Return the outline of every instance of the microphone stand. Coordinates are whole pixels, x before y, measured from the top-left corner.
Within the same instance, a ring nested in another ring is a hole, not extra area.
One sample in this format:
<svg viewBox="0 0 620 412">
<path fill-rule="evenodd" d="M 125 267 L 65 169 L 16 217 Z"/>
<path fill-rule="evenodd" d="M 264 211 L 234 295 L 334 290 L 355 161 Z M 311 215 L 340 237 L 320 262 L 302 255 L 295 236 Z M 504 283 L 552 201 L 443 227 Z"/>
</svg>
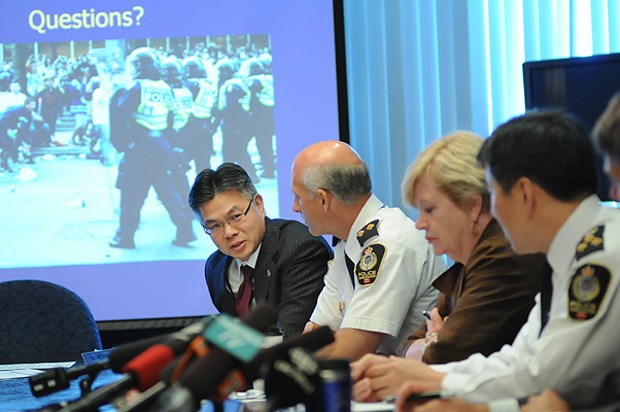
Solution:
<svg viewBox="0 0 620 412">
<path fill-rule="evenodd" d="M 127 374 L 118 380 L 110 384 L 100 387 L 86 396 L 79 399 L 71 403 L 59 412 L 94 412 L 98 411 L 100 406 L 110 403 L 111 400 L 131 389 L 135 386 L 136 379 L 132 374 Z"/>
<path fill-rule="evenodd" d="M 80 381 L 79 386 L 81 390 L 81 396 L 85 396 L 90 393 L 93 382 L 101 371 L 110 367 L 109 361 L 101 361 L 92 364 L 65 369 L 63 368 L 54 368 L 37 375 L 29 377 L 29 384 L 32 394 L 36 397 L 41 397 L 70 387 L 69 381 L 83 375 L 89 375 Z"/>
</svg>

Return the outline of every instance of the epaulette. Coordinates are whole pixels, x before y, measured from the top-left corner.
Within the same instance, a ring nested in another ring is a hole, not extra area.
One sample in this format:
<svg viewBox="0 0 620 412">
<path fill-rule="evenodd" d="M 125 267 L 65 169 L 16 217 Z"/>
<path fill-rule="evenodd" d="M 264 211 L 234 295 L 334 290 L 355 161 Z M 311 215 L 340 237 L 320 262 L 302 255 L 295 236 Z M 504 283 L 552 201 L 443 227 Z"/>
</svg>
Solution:
<svg viewBox="0 0 620 412">
<path fill-rule="evenodd" d="M 604 243 L 603 239 L 604 229 L 605 229 L 604 225 L 600 225 L 589 230 L 583 237 L 578 244 L 576 250 L 575 255 L 576 261 L 588 255 L 597 251 L 604 250 Z"/>
<path fill-rule="evenodd" d="M 379 222 L 379 218 L 370 222 L 357 232 L 357 239 L 361 247 L 366 241 L 372 237 L 378 235 L 377 224 Z"/>
</svg>

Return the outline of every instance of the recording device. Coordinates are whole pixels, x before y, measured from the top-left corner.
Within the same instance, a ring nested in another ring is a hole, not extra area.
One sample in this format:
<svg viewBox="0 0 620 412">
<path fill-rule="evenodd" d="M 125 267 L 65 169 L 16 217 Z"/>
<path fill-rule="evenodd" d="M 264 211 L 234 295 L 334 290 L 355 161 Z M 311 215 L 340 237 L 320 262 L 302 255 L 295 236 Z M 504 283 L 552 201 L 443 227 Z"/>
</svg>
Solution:
<svg viewBox="0 0 620 412">
<path fill-rule="evenodd" d="M 137 379 L 137 388 L 141 391 L 146 390 L 158 382 L 160 374 L 164 367 L 174 360 L 175 357 L 183 353 L 193 339 L 205 330 L 205 326 L 209 324 L 213 321 L 214 317 L 208 317 L 197 323 L 191 325 L 178 332 L 171 335 L 165 340 L 150 347 L 145 351 L 128 362 L 121 370 L 125 373 L 131 373 L 135 375 Z"/>
<path fill-rule="evenodd" d="M 205 329 L 205 325 L 209 325 L 216 317 L 210 316 L 175 333 L 169 335 L 160 342 L 150 346 L 145 351 L 134 357 L 120 369 L 126 374 L 117 381 L 102 387 L 71 403 L 60 411 L 65 412 L 90 411 L 109 402 L 116 397 L 130 389 L 137 388 L 142 391 L 146 390 L 157 383 L 162 369 L 184 350 L 195 337 Z M 137 344 L 123 353 L 129 354 L 141 346 Z M 117 354 L 114 358 L 115 367 L 119 367 L 116 363 L 121 361 L 121 356 Z"/>
<path fill-rule="evenodd" d="M 423 310 L 422 313 L 425 318 L 429 320 L 431 320 L 431 313 L 429 311 L 425 310 Z"/>
<path fill-rule="evenodd" d="M 317 361 L 309 350 L 298 347 L 293 347 L 275 357 L 266 372 L 265 379 L 265 393 L 268 400 L 267 407 L 267 411 L 275 411 L 276 409 L 288 407 L 307 402 L 316 391 L 320 384 L 320 368 Z"/>
<path fill-rule="evenodd" d="M 264 376 L 266 372 L 265 368 L 273 362 L 274 357 L 279 355 L 294 347 L 300 347 L 308 350 L 312 352 L 316 351 L 333 342 L 334 342 L 334 336 L 332 330 L 327 326 L 322 326 L 309 332 L 291 336 L 280 343 L 261 350 L 253 360 L 247 364 L 243 365 L 240 369 L 247 381 L 251 382 Z"/>
<path fill-rule="evenodd" d="M 201 400 L 211 397 L 216 392 L 219 385 L 239 363 L 251 361 L 258 353 L 265 336 L 257 331 L 267 331 L 277 319 L 277 313 L 272 304 L 262 303 L 251 310 L 242 319 L 243 323 L 232 320 L 221 314 L 204 332 L 204 336 L 210 344 L 211 348 L 205 357 L 197 359 L 186 368 L 185 372 L 175 384 L 165 391 L 151 410 L 162 412 L 195 411 L 198 407 Z"/>
<path fill-rule="evenodd" d="M 273 362 L 278 357 L 284 356 L 289 349 L 297 347 L 305 349 L 312 352 L 318 350 L 334 341 L 333 333 L 330 328 L 326 326 L 322 326 L 307 333 L 301 333 L 290 337 L 280 343 L 261 350 L 252 361 L 246 364 L 242 364 L 239 368 L 232 371 L 228 376 L 223 383 L 218 386 L 217 399 L 225 399 L 232 391 L 244 391 L 251 388 L 252 381 L 260 378 L 264 378 Z"/>
<path fill-rule="evenodd" d="M 92 364 L 74 367 L 68 369 L 62 368 L 56 368 L 50 369 L 42 373 L 28 378 L 29 384 L 32 394 L 36 397 L 41 397 L 66 389 L 70 387 L 70 381 L 84 375 L 88 375 L 92 378 L 88 381 L 89 388 L 96 375 L 101 371 L 110 368 L 109 361 L 103 360 Z M 81 388 L 84 390 L 82 383 Z"/>
<path fill-rule="evenodd" d="M 269 366 L 273 363 L 273 359 L 277 356 L 282 356 L 289 348 L 300 347 L 311 351 L 315 351 L 334 341 L 333 333 L 329 327 L 323 326 L 304 334 L 300 333 L 287 338 L 282 342 L 267 348 L 261 349 L 249 363 L 245 363 L 232 371 L 228 375 L 218 386 L 216 393 L 209 397 L 220 401 L 226 399 L 231 392 L 238 391 L 244 391 L 250 388 L 253 381 L 264 377 Z M 167 383 L 173 383 L 178 380 L 171 378 L 173 371 L 178 371 L 179 358 L 165 368 L 162 374 L 162 381 L 144 393 L 133 404 L 121 408 L 118 412 L 135 412 L 147 410 L 166 389 Z"/>
<path fill-rule="evenodd" d="M 208 323 L 212 321 L 215 316 L 208 316 L 195 323 L 186 327 L 175 333 L 149 338 L 115 347 L 110 351 L 108 359 L 93 363 L 69 368 L 55 368 L 29 378 L 29 384 L 32 394 L 36 397 L 41 397 L 69 388 L 70 381 L 84 375 L 90 375 L 87 379 L 81 382 L 82 395 L 86 395 L 90 390 L 90 386 L 100 371 L 109 369 L 117 373 L 124 373 L 126 365 L 135 358 L 140 357 L 136 362 L 152 362 L 155 350 L 161 355 L 169 349 L 176 356 L 184 350 L 192 339 L 203 331 Z M 155 382 L 142 380 L 144 386 L 151 387 Z M 159 360 L 167 363 L 164 357 Z M 164 348 L 156 345 L 163 345 Z M 155 358 L 160 355 L 155 354 Z"/>
</svg>

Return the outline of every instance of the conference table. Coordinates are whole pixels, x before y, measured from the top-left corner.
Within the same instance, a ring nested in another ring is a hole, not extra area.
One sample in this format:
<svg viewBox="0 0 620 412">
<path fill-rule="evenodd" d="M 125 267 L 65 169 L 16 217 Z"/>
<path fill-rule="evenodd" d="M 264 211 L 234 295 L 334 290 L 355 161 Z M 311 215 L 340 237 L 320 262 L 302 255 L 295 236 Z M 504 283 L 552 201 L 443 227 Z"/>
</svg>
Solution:
<svg viewBox="0 0 620 412">
<path fill-rule="evenodd" d="M 14 365 L 0 365 L 0 412 L 38 411 L 46 407 L 59 404 L 63 402 L 70 402 L 81 397 L 80 379 L 71 380 L 69 388 L 41 397 L 35 397 L 31 391 L 28 376 L 33 376 L 51 367 L 71 367 L 73 362 L 69 363 Z M 265 402 L 244 400 L 242 396 L 238 396 L 234 400 L 226 401 L 224 405 L 224 412 L 260 412 L 264 411 Z M 92 385 L 92 390 L 114 382 L 124 375 L 107 370 L 103 370 L 97 376 Z M 352 412 L 366 412 L 389 411 L 393 410 L 393 406 L 380 403 L 376 404 L 360 404 L 352 403 Z M 210 402 L 204 402 L 199 412 L 211 412 L 215 409 Z M 100 411 L 115 411 L 113 407 L 109 405 L 101 406 Z M 286 411 L 304 411 L 303 406 L 284 409 Z"/>
<path fill-rule="evenodd" d="M 73 365 L 73 362 L 61 362 L 59 363 L 25 364 L 15 365 L 0 365 L 0 411 L 25 411 L 38 410 L 50 405 L 53 405 L 74 400 L 80 397 L 81 392 L 79 384 L 80 379 L 76 379 L 71 382 L 69 388 L 38 398 L 31 393 L 28 377 L 41 373 L 52 367 L 68 367 Z M 92 385 L 93 390 L 99 387 L 113 382 L 123 375 L 114 373 L 109 370 L 104 370 L 99 373 Z"/>
</svg>

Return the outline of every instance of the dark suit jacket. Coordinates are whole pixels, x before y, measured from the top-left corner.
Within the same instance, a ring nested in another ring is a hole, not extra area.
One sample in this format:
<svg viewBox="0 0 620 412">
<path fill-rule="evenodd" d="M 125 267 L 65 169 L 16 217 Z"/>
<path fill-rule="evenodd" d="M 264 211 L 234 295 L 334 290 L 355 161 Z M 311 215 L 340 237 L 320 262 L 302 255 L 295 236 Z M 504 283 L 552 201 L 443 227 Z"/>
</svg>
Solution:
<svg viewBox="0 0 620 412">
<path fill-rule="evenodd" d="M 332 257 L 332 250 L 322 237 L 313 237 L 306 226 L 294 220 L 272 219 L 266 218 L 266 230 L 256 264 L 254 276 L 254 299 L 258 302 L 268 301 L 276 305 L 278 312 L 278 321 L 276 326 L 283 335 L 288 336 L 302 331 L 314 308 L 319 294 L 324 284 L 323 279 L 327 269 L 327 263 Z M 233 259 L 218 250 L 209 257 L 205 266 L 205 276 L 209 292 L 216 308 L 221 312 L 237 316 L 235 305 L 235 296 L 230 289 L 227 277 L 227 270 Z"/>
<path fill-rule="evenodd" d="M 435 280 L 432 285 L 442 292 L 437 307 L 442 317 L 449 316 L 438 335 L 438 342 L 431 345 L 425 350 L 422 360 L 430 364 L 462 360 L 474 353 L 490 354 L 497 351 L 505 344 L 511 344 L 527 318 L 530 311 L 534 304 L 534 298 L 540 289 L 540 281 L 551 271 L 543 254 L 518 255 L 513 251 L 497 222 L 492 220 L 481 236 L 466 265 L 457 263 Z M 414 334 L 414 338 L 424 338 L 426 331 L 426 324 Z"/>
</svg>

